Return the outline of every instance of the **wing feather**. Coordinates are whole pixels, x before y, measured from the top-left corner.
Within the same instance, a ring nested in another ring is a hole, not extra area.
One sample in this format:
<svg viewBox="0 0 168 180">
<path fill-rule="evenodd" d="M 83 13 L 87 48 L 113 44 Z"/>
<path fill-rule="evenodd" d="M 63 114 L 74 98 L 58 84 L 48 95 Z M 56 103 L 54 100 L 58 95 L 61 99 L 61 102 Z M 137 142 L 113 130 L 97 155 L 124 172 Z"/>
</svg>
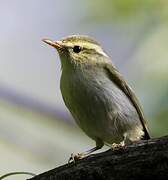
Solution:
<svg viewBox="0 0 168 180">
<path fill-rule="evenodd" d="M 147 127 L 147 123 L 146 121 L 141 107 L 139 101 L 136 96 L 132 89 L 131 89 L 122 76 L 115 67 L 111 64 L 105 64 L 104 68 L 107 74 L 111 80 L 112 81 L 124 92 L 131 102 L 135 108 L 139 116 L 139 118 L 141 122 L 144 132 L 144 139 L 150 139 L 149 131 Z"/>
</svg>

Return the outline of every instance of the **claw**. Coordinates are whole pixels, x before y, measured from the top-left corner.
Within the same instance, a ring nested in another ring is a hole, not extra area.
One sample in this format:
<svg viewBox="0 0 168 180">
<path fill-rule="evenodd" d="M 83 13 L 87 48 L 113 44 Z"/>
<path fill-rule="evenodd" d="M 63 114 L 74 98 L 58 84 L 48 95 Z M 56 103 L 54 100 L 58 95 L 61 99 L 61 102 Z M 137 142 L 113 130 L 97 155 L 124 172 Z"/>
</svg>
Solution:
<svg viewBox="0 0 168 180">
<path fill-rule="evenodd" d="M 117 150 L 125 147 L 125 143 L 123 142 L 122 142 L 118 144 L 114 143 L 112 144 L 112 148 L 113 150 Z"/>
<path fill-rule="evenodd" d="M 79 160 L 85 157 L 84 154 L 81 153 L 75 154 L 72 153 L 68 161 L 68 163 L 69 165 L 72 161 L 74 163 Z"/>
</svg>

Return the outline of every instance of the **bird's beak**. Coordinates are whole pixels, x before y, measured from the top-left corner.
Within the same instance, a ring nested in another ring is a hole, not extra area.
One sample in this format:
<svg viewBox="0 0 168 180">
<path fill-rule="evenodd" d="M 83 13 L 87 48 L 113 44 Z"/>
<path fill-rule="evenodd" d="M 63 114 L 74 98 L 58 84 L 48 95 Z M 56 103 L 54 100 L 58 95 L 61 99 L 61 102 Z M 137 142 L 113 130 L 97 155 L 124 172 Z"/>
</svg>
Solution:
<svg viewBox="0 0 168 180">
<path fill-rule="evenodd" d="M 61 49 L 63 46 L 61 41 L 54 41 L 47 39 L 42 39 L 42 41 L 53 47 L 57 49 Z"/>
</svg>

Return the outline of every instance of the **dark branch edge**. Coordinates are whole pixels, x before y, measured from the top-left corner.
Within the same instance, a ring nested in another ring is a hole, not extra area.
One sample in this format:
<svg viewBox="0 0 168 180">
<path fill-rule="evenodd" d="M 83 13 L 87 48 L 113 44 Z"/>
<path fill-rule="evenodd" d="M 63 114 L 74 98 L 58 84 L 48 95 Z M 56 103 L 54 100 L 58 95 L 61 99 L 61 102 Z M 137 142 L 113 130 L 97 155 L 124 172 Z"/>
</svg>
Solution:
<svg viewBox="0 0 168 180">
<path fill-rule="evenodd" d="M 144 140 L 126 147 L 126 148 L 115 150 L 116 151 L 109 150 L 105 152 L 93 155 L 90 156 L 75 163 L 67 164 L 36 176 L 28 180 L 85 180 L 83 179 L 90 180 L 110 180 L 115 179 L 119 180 L 136 179 L 152 179 L 150 178 L 159 179 L 168 179 L 168 135 L 163 137 L 149 140 Z"/>
</svg>

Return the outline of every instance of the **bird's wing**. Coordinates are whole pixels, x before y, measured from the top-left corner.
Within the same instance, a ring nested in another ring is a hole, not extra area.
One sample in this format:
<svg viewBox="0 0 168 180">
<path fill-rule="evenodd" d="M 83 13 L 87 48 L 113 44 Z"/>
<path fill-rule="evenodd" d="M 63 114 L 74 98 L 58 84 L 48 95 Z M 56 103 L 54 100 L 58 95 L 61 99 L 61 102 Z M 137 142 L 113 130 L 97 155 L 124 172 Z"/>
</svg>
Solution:
<svg viewBox="0 0 168 180">
<path fill-rule="evenodd" d="M 108 76 L 109 76 L 110 80 L 114 82 L 126 95 L 129 99 L 135 108 L 139 116 L 139 118 L 141 122 L 144 132 L 144 139 L 150 139 L 149 130 L 148 132 L 147 124 L 145 120 L 145 118 L 141 107 L 139 101 L 136 96 L 132 89 L 131 89 L 122 76 L 115 67 L 111 64 L 107 63 L 106 65 L 105 63 L 104 69 Z"/>
</svg>

